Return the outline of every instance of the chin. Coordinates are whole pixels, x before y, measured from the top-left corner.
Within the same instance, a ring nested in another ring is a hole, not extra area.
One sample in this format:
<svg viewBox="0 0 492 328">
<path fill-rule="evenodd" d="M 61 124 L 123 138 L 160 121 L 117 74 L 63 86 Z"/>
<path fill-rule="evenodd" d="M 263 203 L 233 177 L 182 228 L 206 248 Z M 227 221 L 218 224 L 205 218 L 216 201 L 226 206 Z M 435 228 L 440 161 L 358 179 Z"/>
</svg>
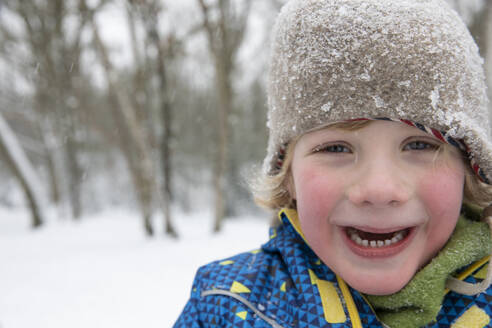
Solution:
<svg viewBox="0 0 492 328">
<path fill-rule="evenodd" d="M 360 292 L 364 294 L 373 295 L 379 295 L 377 296 L 384 295 L 390 295 L 395 293 L 401 290 L 404 286 L 395 287 L 381 286 L 367 286 L 367 288 L 361 288 L 353 287 L 356 289 Z"/>
<path fill-rule="evenodd" d="M 372 279 L 368 278 L 362 279 L 355 277 L 354 281 L 351 281 L 351 279 L 344 279 L 351 287 L 362 293 L 370 295 L 389 295 L 398 292 L 405 287 L 412 277 L 411 275 L 408 279 L 402 279 L 402 275 L 395 274 L 389 277 L 382 275 L 380 277 L 376 277 Z"/>
</svg>

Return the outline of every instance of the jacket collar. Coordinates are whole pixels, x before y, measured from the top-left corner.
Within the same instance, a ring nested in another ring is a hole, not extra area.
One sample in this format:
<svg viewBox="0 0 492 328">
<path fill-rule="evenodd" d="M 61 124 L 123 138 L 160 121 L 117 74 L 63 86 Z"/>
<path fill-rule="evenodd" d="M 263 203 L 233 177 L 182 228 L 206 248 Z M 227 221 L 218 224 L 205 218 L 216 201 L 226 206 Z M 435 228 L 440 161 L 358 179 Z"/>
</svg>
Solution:
<svg viewBox="0 0 492 328">
<path fill-rule="evenodd" d="M 371 309 L 358 293 L 347 286 L 344 281 L 323 263 L 311 249 L 306 241 L 301 229 L 296 210 L 288 209 L 282 209 L 279 214 L 280 225 L 270 229 L 270 241 L 263 246 L 264 251 L 279 252 L 282 258 L 289 276 L 287 285 L 297 290 L 297 299 L 301 301 L 297 306 L 304 307 L 306 312 L 314 311 L 313 315 L 318 317 L 317 327 L 331 327 L 331 324 L 344 323 L 351 327 L 362 327 L 357 307 L 364 312 L 360 314 L 368 318 L 369 322 L 373 322 L 373 327 L 380 327 Z"/>
</svg>

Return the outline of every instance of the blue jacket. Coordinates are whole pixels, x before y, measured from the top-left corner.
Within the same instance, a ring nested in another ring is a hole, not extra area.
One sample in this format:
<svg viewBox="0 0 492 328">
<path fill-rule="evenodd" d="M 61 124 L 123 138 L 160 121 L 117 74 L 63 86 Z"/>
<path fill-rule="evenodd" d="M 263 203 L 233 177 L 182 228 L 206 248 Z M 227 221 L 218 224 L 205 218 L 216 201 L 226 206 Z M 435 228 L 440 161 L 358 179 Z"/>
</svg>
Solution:
<svg viewBox="0 0 492 328">
<path fill-rule="evenodd" d="M 325 265 L 318 258 L 304 241 L 299 232 L 298 223 L 288 211 L 281 211 L 280 216 L 282 224 L 270 230 L 270 240 L 259 249 L 205 265 L 198 270 L 192 289 L 191 296 L 174 328 L 251 327 L 257 328 L 264 327 L 284 328 L 289 327 L 313 328 L 336 327 L 384 327 L 360 293 L 351 288 Z M 446 296 L 436 322 L 427 327 L 462 327 L 473 328 L 492 327 L 490 320 L 492 313 L 492 287 L 485 292 L 475 296 L 464 296 L 450 291 Z M 467 281 L 474 282 L 483 275 L 487 265 L 482 261 L 471 266 Z"/>
</svg>

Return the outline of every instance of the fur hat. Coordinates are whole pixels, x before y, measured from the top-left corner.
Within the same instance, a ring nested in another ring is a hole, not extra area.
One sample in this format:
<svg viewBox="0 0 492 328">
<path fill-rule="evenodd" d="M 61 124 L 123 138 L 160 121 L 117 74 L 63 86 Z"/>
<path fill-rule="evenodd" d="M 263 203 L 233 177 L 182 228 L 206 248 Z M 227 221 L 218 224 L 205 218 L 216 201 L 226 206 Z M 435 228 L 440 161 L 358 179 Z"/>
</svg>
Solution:
<svg viewBox="0 0 492 328">
<path fill-rule="evenodd" d="M 484 180 L 492 180 L 492 151 L 483 63 L 475 43 L 461 19 L 443 0 L 290 0 L 281 11 L 274 26 L 268 88 L 269 110 L 268 114 L 269 142 L 263 169 L 268 175 L 275 175 L 278 171 L 285 147 L 292 139 L 314 128 L 332 123 L 361 118 L 373 119 L 383 117 L 395 120 L 408 120 L 443 132 L 444 136 L 464 141 L 471 160 L 480 166 Z"/>
</svg>

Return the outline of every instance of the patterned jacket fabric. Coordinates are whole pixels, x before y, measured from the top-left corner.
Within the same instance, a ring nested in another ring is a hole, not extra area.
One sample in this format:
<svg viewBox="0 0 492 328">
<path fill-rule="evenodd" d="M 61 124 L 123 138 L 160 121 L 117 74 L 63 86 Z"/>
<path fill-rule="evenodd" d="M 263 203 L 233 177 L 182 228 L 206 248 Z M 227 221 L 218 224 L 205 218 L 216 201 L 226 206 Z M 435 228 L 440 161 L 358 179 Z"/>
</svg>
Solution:
<svg viewBox="0 0 492 328">
<path fill-rule="evenodd" d="M 305 242 L 298 228 L 298 224 L 286 210 L 280 213 L 281 225 L 270 230 L 270 240 L 259 249 L 205 265 L 198 270 L 192 288 L 191 297 L 173 328 L 252 327 L 256 328 L 269 327 L 279 328 L 294 327 L 308 328 L 345 327 L 385 327 L 377 318 L 370 306 L 360 293 L 346 285 L 344 281 L 323 264 Z M 480 328 L 492 326 L 490 319 L 492 312 L 492 287 L 485 292 L 475 296 L 465 296 L 451 292 L 446 295 L 440 312 L 435 322 L 426 327 Z M 477 283 L 485 274 L 486 264 L 482 262 L 473 266 L 466 281 Z"/>
</svg>

